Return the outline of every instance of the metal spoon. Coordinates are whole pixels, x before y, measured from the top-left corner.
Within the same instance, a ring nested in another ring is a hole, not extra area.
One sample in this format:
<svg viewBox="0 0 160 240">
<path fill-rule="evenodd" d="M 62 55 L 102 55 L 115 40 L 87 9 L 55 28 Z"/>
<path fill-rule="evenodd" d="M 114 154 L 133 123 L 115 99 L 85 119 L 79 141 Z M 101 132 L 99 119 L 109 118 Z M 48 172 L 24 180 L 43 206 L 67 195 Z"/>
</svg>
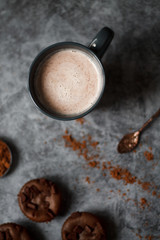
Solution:
<svg viewBox="0 0 160 240">
<path fill-rule="evenodd" d="M 137 146 L 139 142 L 139 138 L 142 131 L 156 118 L 160 115 L 160 108 L 148 121 L 144 123 L 144 124 L 138 131 L 124 135 L 124 136 L 120 141 L 118 145 L 117 149 L 119 153 L 125 153 L 130 152 Z"/>
</svg>

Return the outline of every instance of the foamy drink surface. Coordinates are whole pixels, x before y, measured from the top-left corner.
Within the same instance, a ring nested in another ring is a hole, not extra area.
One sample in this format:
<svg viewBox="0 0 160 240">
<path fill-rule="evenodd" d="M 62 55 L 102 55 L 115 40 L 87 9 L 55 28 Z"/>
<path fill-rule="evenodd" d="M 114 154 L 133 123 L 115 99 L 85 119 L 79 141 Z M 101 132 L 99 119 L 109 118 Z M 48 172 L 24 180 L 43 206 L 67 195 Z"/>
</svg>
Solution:
<svg viewBox="0 0 160 240">
<path fill-rule="evenodd" d="M 41 63 L 35 75 L 35 85 L 38 99 L 49 111 L 53 111 L 61 115 L 78 115 L 86 111 L 92 107 L 99 97 L 100 93 L 102 89 L 102 71 L 99 65 L 93 57 L 91 57 L 84 52 L 76 49 L 65 49 L 58 51 L 47 57 Z"/>
</svg>

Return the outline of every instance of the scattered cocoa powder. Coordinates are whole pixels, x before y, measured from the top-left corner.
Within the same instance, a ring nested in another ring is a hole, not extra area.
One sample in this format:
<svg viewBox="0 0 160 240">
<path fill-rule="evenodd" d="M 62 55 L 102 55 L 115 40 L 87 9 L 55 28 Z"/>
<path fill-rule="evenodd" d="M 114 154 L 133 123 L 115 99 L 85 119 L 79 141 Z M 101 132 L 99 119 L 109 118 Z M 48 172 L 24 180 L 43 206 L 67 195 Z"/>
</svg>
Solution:
<svg viewBox="0 0 160 240">
<path fill-rule="evenodd" d="M 146 159 L 146 160 L 150 161 L 154 159 L 153 153 L 148 151 L 146 151 L 145 150 L 144 155 Z"/>
<path fill-rule="evenodd" d="M 145 222 L 144 226 L 148 226 L 148 222 Z"/>
<path fill-rule="evenodd" d="M 136 236 L 140 238 L 138 239 L 142 239 L 142 236 L 138 233 L 136 233 Z"/>
<path fill-rule="evenodd" d="M 113 166 L 109 164 L 109 167 L 108 164 L 107 166 L 108 162 L 103 162 L 102 165 L 102 171 L 108 170 L 110 173 L 111 177 L 117 180 L 123 180 L 125 185 L 129 184 L 133 184 L 137 182 L 142 188 L 143 190 L 148 192 L 149 194 L 151 191 L 151 189 L 157 189 L 157 187 L 154 183 L 148 182 L 143 182 L 135 176 L 132 175 L 127 169 L 123 168 L 121 168 L 118 164 L 117 166 Z M 156 196 L 157 194 L 158 193 L 154 190 L 152 193 L 152 195 Z"/>
<path fill-rule="evenodd" d="M 99 153 L 98 148 L 99 142 L 95 141 L 93 141 L 91 136 L 89 135 L 85 135 L 83 136 L 81 142 L 76 139 L 66 130 L 64 136 L 63 134 L 63 138 L 65 142 L 65 147 L 71 148 L 72 150 L 76 152 L 78 156 L 82 156 L 87 163 L 89 167 L 94 168 L 98 168 L 99 170 L 101 162 L 97 160 L 99 157 Z M 156 186 L 150 182 L 144 182 L 131 174 L 131 173 L 128 169 L 120 167 L 119 165 L 115 165 L 115 166 L 111 164 L 111 160 L 106 162 L 102 162 L 101 170 L 103 171 L 102 175 L 106 177 L 106 171 L 108 171 L 109 172 L 111 177 L 117 180 L 122 180 L 126 186 L 128 184 L 132 184 L 136 183 L 140 185 L 144 191 L 150 192 L 152 189 L 152 195 L 157 197 L 160 198 L 160 193 L 159 196 L 155 190 L 158 187 Z M 135 204 L 136 206 L 140 206 L 143 210 L 146 206 L 149 206 L 149 204 L 145 198 L 141 198 L 140 202 L 139 203 L 137 202 L 133 199 L 129 199 L 125 200 L 128 201 L 132 200 Z M 152 152 L 150 152 L 146 151 L 144 154 L 148 161 L 153 160 L 153 156 Z M 89 177 L 86 177 L 86 182 L 90 183 L 90 181 Z M 126 196 L 126 192 L 120 195 L 122 196 Z M 96 190 L 98 193 L 100 190 L 98 187 Z M 120 194 L 121 190 L 118 190 L 119 194 Z M 149 150 L 152 151 L 151 147 Z"/>
<path fill-rule="evenodd" d="M 160 239 L 160 236 L 156 236 L 156 237 L 149 235 L 148 235 L 141 237 L 143 236 L 138 233 L 136 233 L 136 235 L 139 239 L 150 240 L 156 239 Z"/>
<path fill-rule="evenodd" d="M 100 166 L 98 166 L 99 162 L 100 161 L 90 161 L 88 164 L 89 166 L 93 168 L 98 167 Z"/>
<path fill-rule="evenodd" d="M 152 194 L 154 196 L 156 196 L 157 192 L 156 194 L 156 191 L 153 191 Z"/>
<path fill-rule="evenodd" d="M 129 198 L 125 200 L 128 201 L 126 202 L 132 201 L 136 207 L 138 206 L 138 202 L 136 200 Z"/>
<path fill-rule="evenodd" d="M 85 180 L 89 185 L 90 183 L 90 178 L 87 176 Z"/>
<path fill-rule="evenodd" d="M 149 182 L 143 182 L 143 183 L 140 181 L 137 183 L 141 184 L 142 189 L 147 191 L 150 192 L 151 183 Z"/>
<path fill-rule="evenodd" d="M 143 210 L 146 206 L 149 206 L 149 204 L 145 198 L 141 198 L 140 201 L 140 206 Z"/>
<path fill-rule="evenodd" d="M 78 118 L 80 119 L 76 119 L 76 122 L 81 123 L 79 124 L 83 125 L 85 120 L 83 119 L 85 118 Z"/>
<path fill-rule="evenodd" d="M 96 148 L 99 143 L 100 142 L 91 142 L 91 146 L 94 148 Z"/>
<path fill-rule="evenodd" d="M 148 240 L 152 240 L 153 239 L 151 235 L 149 236 L 145 236 L 145 239 Z"/>
<path fill-rule="evenodd" d="M 106 170 L 107 168 L 106 163 L 104 161 L 102 164 L 102 171 Z"/>
<path fill-rule="evenodd" d="M 88 137 L 84 136 L 84 140 L 80 141 L 76 140 L 72 135 L 68 133 L 68 130 L 66 130 L 64 136 L 63 134 L 63 138 L 65 141 L 65 147 L 71 148 L 72 150 L 77 152 L 78 156 L 82 156 L 86 161 L 94 161 L 89 165 L 92 167 L 96 167 L 98 162 L 94 160 L 98 159 L 99 155 L 100 154 L 92 154 L 92 149 L 96 149 L 96 148 L 99 143 L 96 141 L 92 141 L 92 138 L 89 134 Z"/>
<path fill-rule="evenodd" d="M 152 164 L 152 170 L 154 170 L 157 165 L 158 165 L 159 161 L 155 162 L 157 163 Z"/>
<path fill-rule="evenodd" d="M 109 167 L 110 171 L 110 175 L 113 176 L 111 177 L 117 180 L 122 180 L 126 183 L 124 184 L 132 184 L 136 182 L 136 178 L 135 176 L 131 176 L 133 175 L 126 169 L 122 169 L 122 168 L 118 166 L 114 167 L 116 166 L 111 166 Z"/>
</svg>

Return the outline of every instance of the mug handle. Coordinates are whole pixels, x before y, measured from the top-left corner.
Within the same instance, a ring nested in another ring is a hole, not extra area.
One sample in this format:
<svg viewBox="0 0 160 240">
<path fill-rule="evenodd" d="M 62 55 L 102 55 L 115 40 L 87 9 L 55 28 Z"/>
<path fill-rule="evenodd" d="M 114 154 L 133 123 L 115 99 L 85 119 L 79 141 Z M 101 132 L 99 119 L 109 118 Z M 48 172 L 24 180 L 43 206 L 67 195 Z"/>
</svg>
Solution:
<svg viewBox="0 0 160 240">
<path fill-rule="evenodd" d="M 89 45 L 88 47 L 96 54 L 98 58 L 102 58 L 105 52 L 112 40 L 114 36 L 114 32 L 109 28 L 107 27 L 105 27 L 101 29 Z"/>
</svg>

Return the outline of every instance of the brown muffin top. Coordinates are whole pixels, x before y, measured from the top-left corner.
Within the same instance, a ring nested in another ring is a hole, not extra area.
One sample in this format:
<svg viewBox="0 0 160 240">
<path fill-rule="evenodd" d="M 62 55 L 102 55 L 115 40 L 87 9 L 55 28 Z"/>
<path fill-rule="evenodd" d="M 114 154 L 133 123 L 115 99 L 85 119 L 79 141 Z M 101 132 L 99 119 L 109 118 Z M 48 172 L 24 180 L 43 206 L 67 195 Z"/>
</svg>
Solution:
<svg viewBox="0 0 160 240">
<path fill-rule="evenodd" d="M 19 206 L 26 217 L 27 217 L 33 221 L 40 222 L 46 222 L 50 221 L 59 213 L 61 202 L 61 195 L 55 184 L 51 181 L 42 178 L 40 179 L 35 179 L 28 182 L 23 186 L 18 195 Z"/>
<path fill-rule="evenodd" d="M 6 223 L 1 225 L 0 226 L 0 240 L 31 240 L 31 238 L 28 233 L 26 229 L 22 226 L 14 223 Z"/>
<path fill-rule="evenodd" d="M 106 238 L 104 230 L 101 225 L 98 218 L 92 214 L 91 213 L 83 212 L 75 212 L 66 220 L 62 228 L 62 239 L 65 240 L 106 240 Z"/>
</svg>

